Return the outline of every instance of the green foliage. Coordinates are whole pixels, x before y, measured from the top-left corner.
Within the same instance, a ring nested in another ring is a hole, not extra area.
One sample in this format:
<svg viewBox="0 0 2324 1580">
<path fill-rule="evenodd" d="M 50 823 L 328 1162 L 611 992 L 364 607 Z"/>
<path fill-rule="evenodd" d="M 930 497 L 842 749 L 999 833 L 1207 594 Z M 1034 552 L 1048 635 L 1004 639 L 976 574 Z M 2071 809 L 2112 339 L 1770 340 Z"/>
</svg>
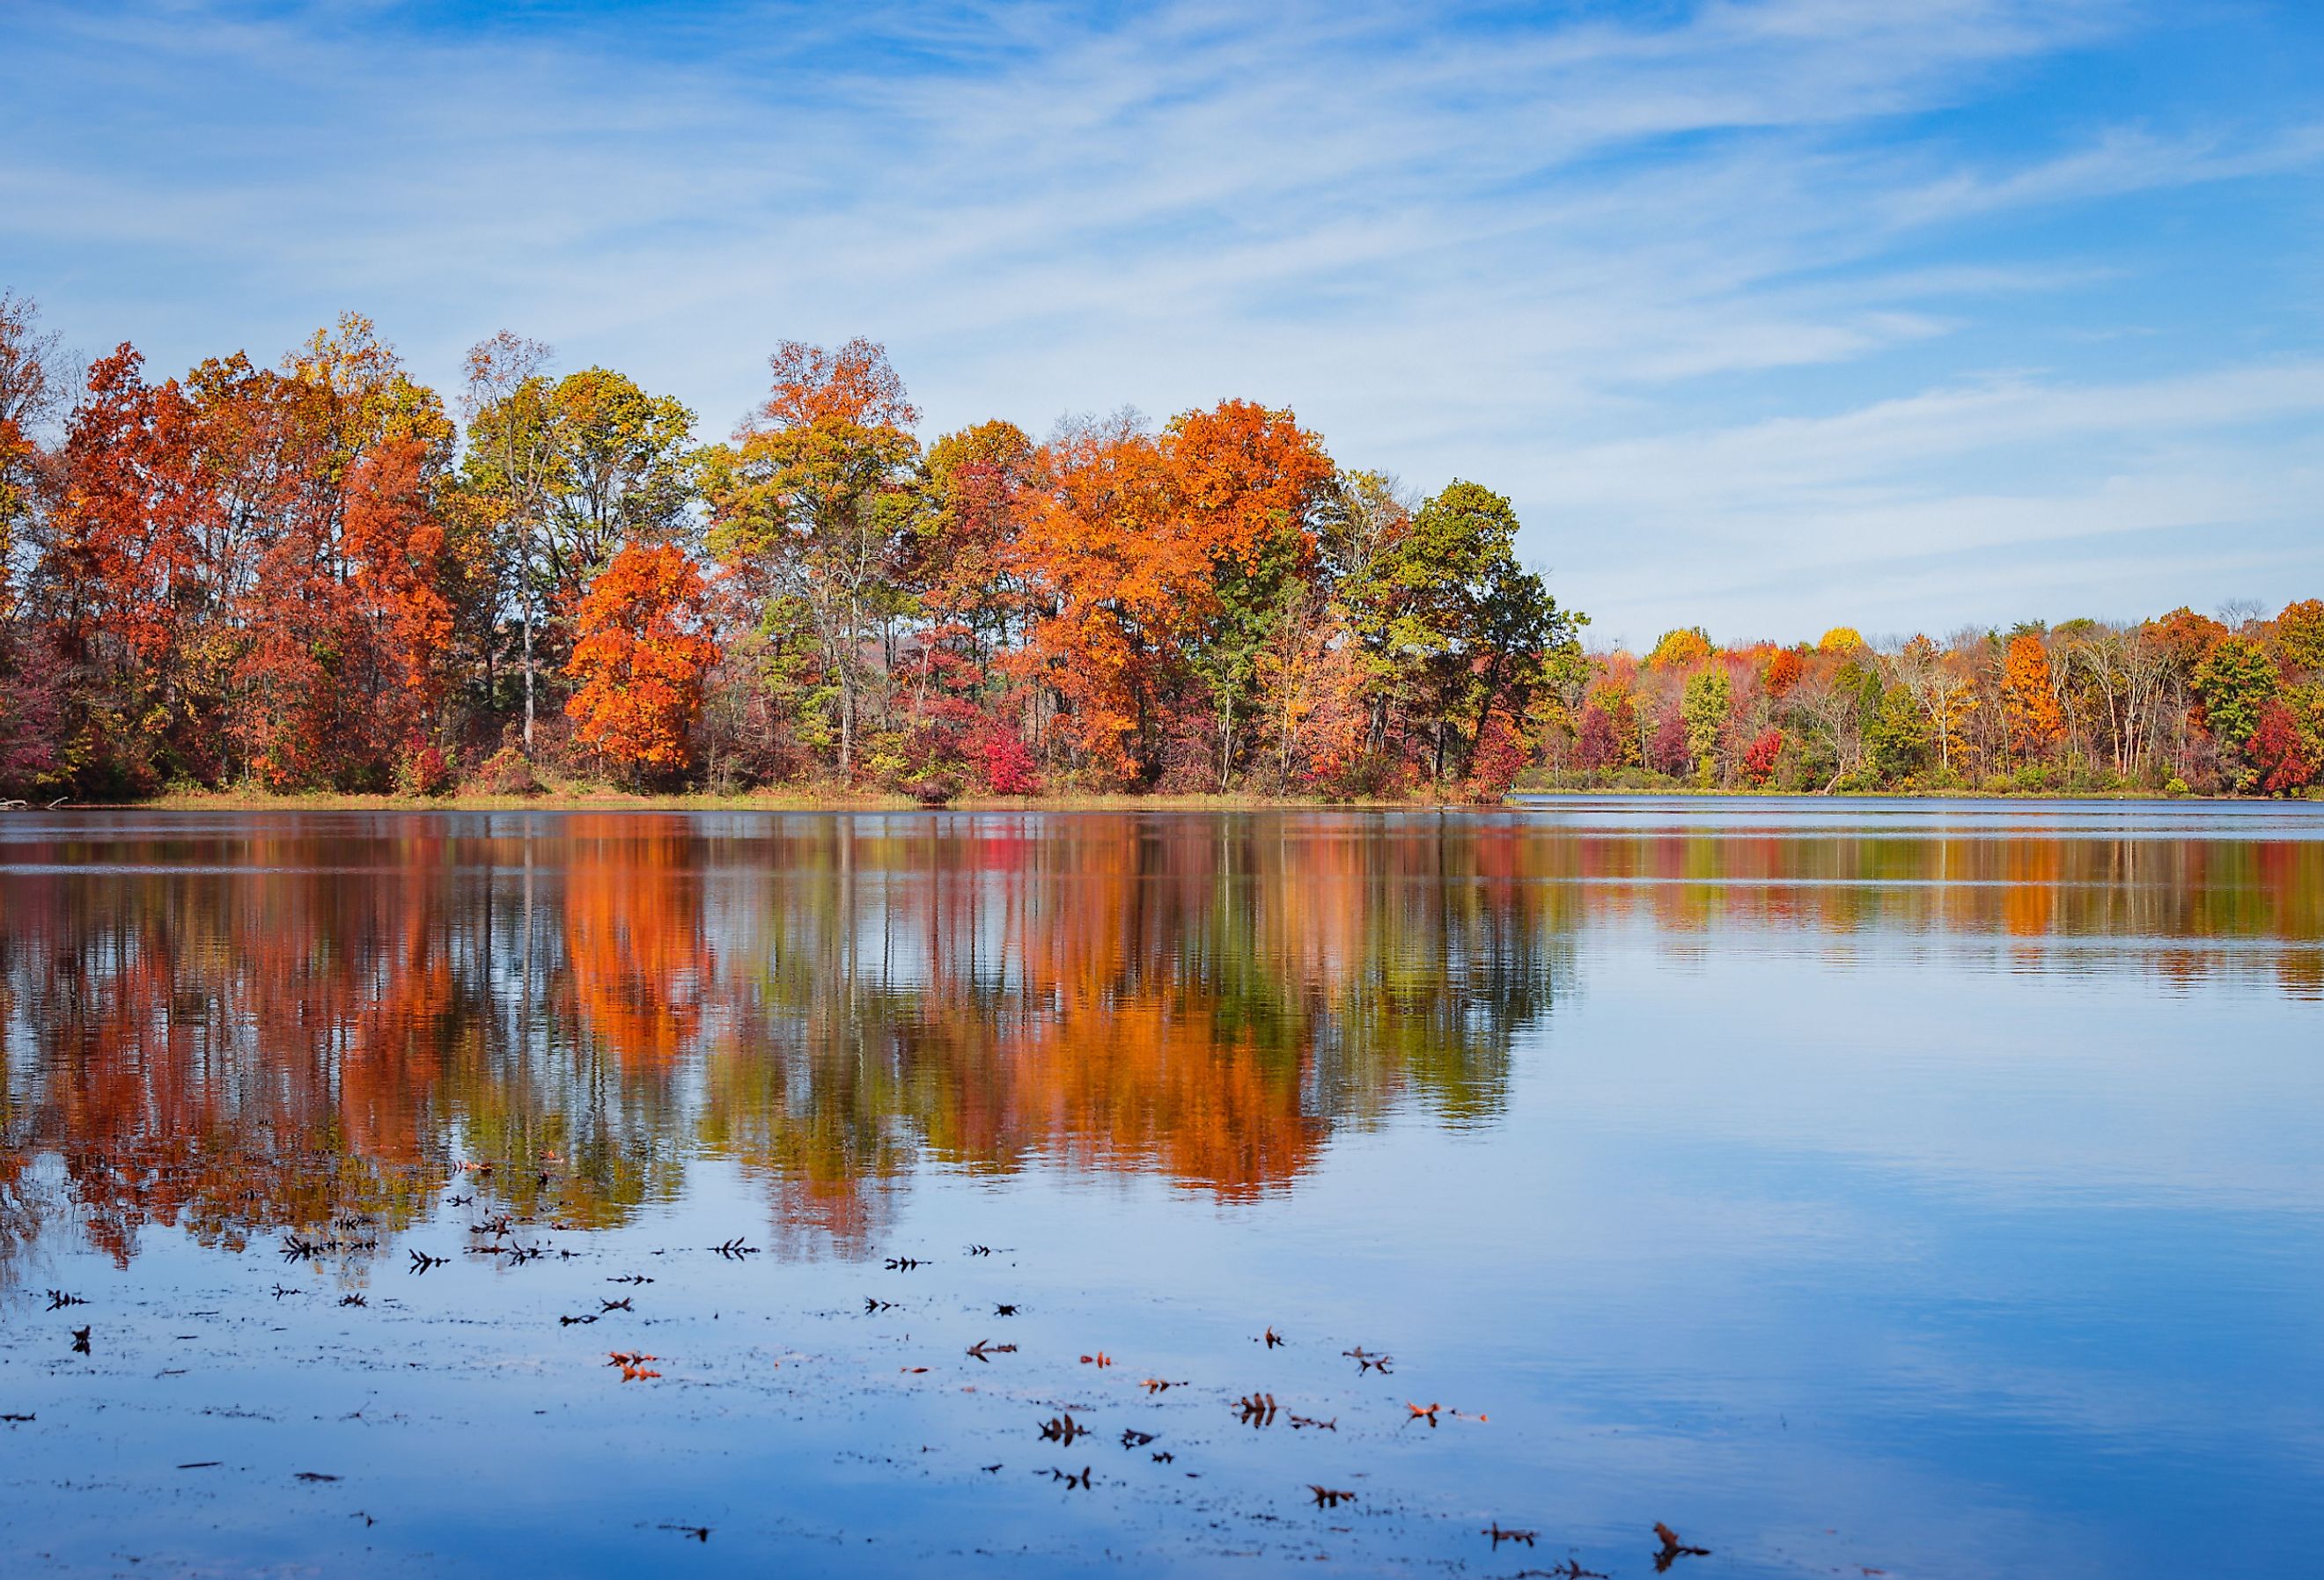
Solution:
<svg viewBox="0 0 2324 1580">
<path fill-rule="evenodd" d="M 2195 669 L 2192 683 L 2201 702 L 2205 725 L 2217 740 L 2239 752 L 2249 741 L 2264 706 L 2276 696 L 2281 682 L 2275 661 L 2257 641 L 2231 633 L 2219 639 Z"/>
<path fill-rule="evenodd" d="M 1514 555 L 1518 520 L 1508 500 L 1476 484 L 1456 481 L 1421 506 L 1409 532 L 1381 554 L 1346 589 L 1349 602 L 1388 615 L 1373 622 L 1375 655 L 1401 679 L 1424 712 L 1459 735 L 1455 741 L 1439 737 L 1438 772 L 1452 778 L 1464 777 L 1481 727 L 1496 700 L 1520 715 L 1534 688 L 1545 680 L 1548 654 L 1576 646 L 1580 617 L 1559 609 L 1538 576 L 1523 568 Z"/>
<path fill-rule="evenodd" d="M 827 756 L 836 746 L 840 689 L 825 668 L 810 612 L 803 599 L 786 596 L 770 599 L 764 607 L 753 650 L 755 679 L 785 736 L 789 754 L 811 762 Z"/>
<path fill-rule="evenodd" d="M 791 390 L 779 383 L 768 410 L 789 413 L 696 456 L 696 482 L 711 511 L 708 550 L 741 583 L 769 601 L 773 622 L 783 629 L 786 662 L 796 663 L 799 639 L 812 635 L 825 690 L 785 681 L 787 700 L 835 716 L 836 767 L 843 780 L 856 772 L 857 733 L 887 675 L 870 662 L 864 650 L 875 628 L 908 612 L 913 602 L 898 574 L 931 502 L 917 481 L 919 445 L 903 427 L 844 403 L 844 394 L 809 385 Z M 802 744 L 819 735 L 806 715 L 793 716 Z"/>
<path fill-rule="evenodd" d="M 1730 683 L 1725 666 L 1713 666 L 1691 676 L 1684 686 L 1681 706 L 1690 753 L 1703 770 L 1706 778 L 1715 773 L 1718 757 L 1727 728 L 1731 707 Z"/>
<path fill-rule="evenodd" d="M 1928 758 L 1932 732 L 1928 716 L 1907 688 L 1899 683 L 1886 688 L 1866 729 L 1867 744 L 1875 768 L 1883 778 L 1894 783 L 1919 772 Z"/>
<path fill-rule="evenodd" d="M 625 542 L 669 541 L 683 535 L 694 494 L 689 446 L 695 413 L 674 397 L 650 395 L 626 375 L 593 366 L 560 379 L 549 395 L 554 463 L 549 481 L 548 545 L 551 576 L 560 588 L 586 584 Z"/>
</svg>

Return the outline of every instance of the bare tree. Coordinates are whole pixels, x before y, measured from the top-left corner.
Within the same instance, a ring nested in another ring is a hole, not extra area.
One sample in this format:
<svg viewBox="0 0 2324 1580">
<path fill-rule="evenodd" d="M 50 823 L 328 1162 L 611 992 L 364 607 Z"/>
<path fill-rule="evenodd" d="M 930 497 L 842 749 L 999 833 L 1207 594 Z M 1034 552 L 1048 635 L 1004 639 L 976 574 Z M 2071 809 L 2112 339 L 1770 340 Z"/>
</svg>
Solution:
<svg viewBox="0 0 2324 1580">
<path fill-rule="evenodd" d="M 64 366 L 59 335 L 38 328 L 38 306 L 31 298 L 0 291 L 0 614 L 8 610 L 23 524 L 30 516 L 35 494 L 40 434 L 60 408 L 63 399 Z"/>
</svg>

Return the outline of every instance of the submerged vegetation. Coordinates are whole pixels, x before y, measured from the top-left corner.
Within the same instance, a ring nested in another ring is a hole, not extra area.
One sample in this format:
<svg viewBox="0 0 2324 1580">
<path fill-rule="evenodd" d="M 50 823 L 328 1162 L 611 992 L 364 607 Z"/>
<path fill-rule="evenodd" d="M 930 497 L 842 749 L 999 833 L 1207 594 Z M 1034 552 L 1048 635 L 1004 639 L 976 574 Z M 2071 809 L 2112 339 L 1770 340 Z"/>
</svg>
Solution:
<svg viewBox="0 0 2324 1580">
<path fill-rule="evenodd" d="M 1671 632 L 1646 657 L 1582 651 L 1582 625 L 1519 560 L 1510 501 L 1467 480 L 1422 498 L 1383 474 L 1342 467 L 1290 412 L 1233 399 L 1150 426 L 1134 413 L 1064 421 L 1042 442 L 998 420 L 920 442 L 918 411 L 879 345 L 779 346 L 767 397 L 725 442 L 697 443 L 694 411 L 603 367 L 555 375 L 549 348 L 503 332 L 473 347 L 456 401 L 415 382 L 368 321 L 350 314 L 267 369 L 239 352 L 156 383 L 127 344 L 72 378 L 27 300 L 0 296 L 0 798 L 131 799 L 173 793 L 534 796 L 547 787 L 730 796 L 773 788 L 845 798 L 1135 794 L 1495 800 L 1511 787 L 2292 793 L 2324 766 L 2324 603 L 2111 626 L 2090 621 L 1876 644 L 1840 629 L 1815 644 L 1717 646 L 1699 629 Z"/>
</svg>

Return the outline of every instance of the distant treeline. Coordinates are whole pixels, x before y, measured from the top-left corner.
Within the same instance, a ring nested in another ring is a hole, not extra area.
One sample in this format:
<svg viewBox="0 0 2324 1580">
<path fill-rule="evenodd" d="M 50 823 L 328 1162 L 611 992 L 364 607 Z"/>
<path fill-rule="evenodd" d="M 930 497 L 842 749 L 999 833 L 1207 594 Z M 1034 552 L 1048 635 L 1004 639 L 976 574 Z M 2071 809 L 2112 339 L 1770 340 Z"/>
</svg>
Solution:
<svg viewBox="0 0 2324 1580">
<path fill-rule="evenodd" d="M 1545 759 L 1527 782 L 1637 788 L 1679 784 L 1745 789 L 2290 793 L 2317 783 L 2324 759 L 2324 601 L 2291 603 L 2271 620 L 2241 609 L 2216 620 L 2183 608 L 2133 624 L 2081 619 L 1870 645 L 1852 628 L 1833 629 L 1813 645 L 1715 647 L 1700 628 L 1668 632 L 1642 661 L 1627 652 L 1591 655 L 1565 697 L 1569 709 L 1540 730 Z"/>
<path fill-rule="evenodd" d="M 1232 399 L 1152 427 L 1132 414 L 1064 421 L 1042 442 L 998 420 L 919 443 L 917 411 L 878 345 L 779 346 L 767 398 L 724 442 L 698 443 L 693 411 L 602 367 L 555 374 L 549 348 L 504 332 L 473 347 L 453 400 L 413 381 L 366 319 L 348 315 L 268 368 L 236 352 L 157 383 L 128 345 L 71 375 L 27 300 L 0 300 L 0 795 L 132 798 L 180 786 L 429 793 L 526 789 L 539 772 L 659 789 L 825 782 L 925 795 L 1117 790 L 1495 799 L 1514 782 L 2034 788 L 2109 785 L 2282 791 L 2310 782 L 2321 758 L 2317 605 L 2230 626 L 2183 612 L 2127 630 L 2088 624 L 1875 651 L 1840 632 L 1812 649 L 1714 648 L 1700 632 L 1672 633 L 1646 661 L 1582 651 L 1582 624 L 1518 559 L 1508 500 L 1469 481 L 1419 498 L 1383 474 L 1340 467 L 1290 413 Z"/>
</svg>

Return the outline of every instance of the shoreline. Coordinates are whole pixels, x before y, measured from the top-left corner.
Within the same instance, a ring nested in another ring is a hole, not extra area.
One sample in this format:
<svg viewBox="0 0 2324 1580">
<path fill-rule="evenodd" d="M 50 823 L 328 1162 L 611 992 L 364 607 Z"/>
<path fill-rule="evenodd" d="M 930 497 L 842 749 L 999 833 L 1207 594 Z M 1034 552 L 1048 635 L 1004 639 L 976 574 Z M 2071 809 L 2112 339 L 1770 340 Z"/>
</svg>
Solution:
<svg viewBox="0 0 2324 1580">
<path fill-rule="evenodd" d="M 932 806 L 901 794 L 810 786 L 723 795 L 704 792 L 635 793 L 601 788 L 549 790 L 536 795 L 454 794 L 438 797 L 330 792 L 283 794 L 242 790 L 180 790 L 141 799 L 68 801 L 53 808 L 36 802 L 5 811 L 78 810 L 461 812 L 527 810 L 560 813 L 673 811 L 857 812 L 1278 811 L 1490 811 L 1538 802 L 1574 799 L 1657 801 L 1684 799 L 1831 802 L 1890 801 L 2092 802 L 2285 805 L 2324 801 L 2324 795 L 2267 797 L 2115 790 L 1996 792 L 1978 790 L 1799 791 L 1709 789 L 1569 788 L 1517 789 L 1497 802 L 1473 802 L 1422 798 L 1358 799 L 1231 794 L 1073 793 L 1023 797 L 965 796 Z"/>
</svg>

